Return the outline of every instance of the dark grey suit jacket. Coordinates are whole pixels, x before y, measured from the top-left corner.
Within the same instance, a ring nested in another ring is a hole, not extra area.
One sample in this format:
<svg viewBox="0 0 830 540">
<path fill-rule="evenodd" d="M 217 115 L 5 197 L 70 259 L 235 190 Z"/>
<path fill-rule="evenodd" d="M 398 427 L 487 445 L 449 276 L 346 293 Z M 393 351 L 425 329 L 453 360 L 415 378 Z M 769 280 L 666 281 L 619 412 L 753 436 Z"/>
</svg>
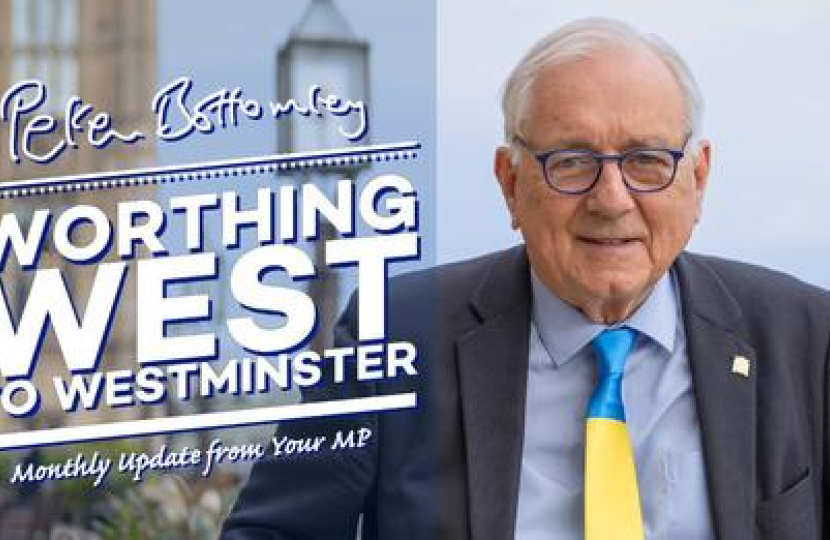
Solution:
<svg viewBox="0 0 830 540">
<path fill-rule="evenodd" d="M 388 339 L 414 341 L 420 349 L 418 378 L 324 389 L 305 397 L 313 400 L 417 390 L 420 404 L 417 410 L 283 423 L 278 432 L 295 437 L 307 437 L 366 426 L 375 432 L 368 448 L 267 459 L 257 464 L 225 525 L 222 539 L 352 540 L 361 513 L 363 540 L 449 539 L 510 540 L 514 533 L 524 422 L 530 307 L 529 269 L 523 246 L 482 258 L 396 278 L 389 286 Z M 713 258 L 683 253 L 676 264 L 703 443 L 714 526 L 720 539 L 830 540 L 830 482 L 826 466 L 830 452 L 830 294 L 776 272 Z M 339 326 L 339 340 L 348 342 L 358 321 L 353 301 Z M 750 359 L 749 377 L 731 371 L 736 354 Z"/>
</svg>

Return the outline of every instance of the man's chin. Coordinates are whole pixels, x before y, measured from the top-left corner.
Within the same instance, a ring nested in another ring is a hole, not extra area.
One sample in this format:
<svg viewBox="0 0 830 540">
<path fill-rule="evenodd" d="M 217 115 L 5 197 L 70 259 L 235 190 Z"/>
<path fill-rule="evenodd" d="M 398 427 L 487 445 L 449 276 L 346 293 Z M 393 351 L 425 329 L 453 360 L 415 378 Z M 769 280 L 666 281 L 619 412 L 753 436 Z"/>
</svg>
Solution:
<svg viewBox="0 0 830 540">
<path fill-rule="evenodd" d="M 627 318 L 645 299 L 653 286 L 645 276 L 639 276 L 634 272 L 621 273 L 617 272 L 602 272 L 595 275 L 596 279 L 592 283 L 586 284 L 585 290 L 589 299 L 586 303 L 593 305 L 591 312 L 601 311 L 605 314 L 601 318 L 606 322 L 613 322 Z M 590 318 L 595 319 L 596 315 Z"/>
</svg>

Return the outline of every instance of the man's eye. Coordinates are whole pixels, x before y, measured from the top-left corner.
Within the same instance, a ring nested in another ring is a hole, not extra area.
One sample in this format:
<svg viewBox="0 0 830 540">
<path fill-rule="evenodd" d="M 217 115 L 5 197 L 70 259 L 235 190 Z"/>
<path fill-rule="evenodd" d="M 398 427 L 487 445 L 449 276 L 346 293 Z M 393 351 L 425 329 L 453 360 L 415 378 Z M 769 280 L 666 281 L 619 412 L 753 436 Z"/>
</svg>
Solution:
<svg viewBox="0 0 830 540">
<path fill-rule="evenodd" d="M 593 167 L 594 162 L 593 158 L 586 156 L 570 156 L 566 157 L 564 156 L 555 160 L 552 165 L 557 170 L 582 169 Z"/>
<path fill-rule="evenodd" d="M 628 155 L 627 159 L 632 165 L 643 166 L 663 166 L 667 165 L 668 161 L 665 157 L 654 153 L 636 153 Z"/>
</svg>

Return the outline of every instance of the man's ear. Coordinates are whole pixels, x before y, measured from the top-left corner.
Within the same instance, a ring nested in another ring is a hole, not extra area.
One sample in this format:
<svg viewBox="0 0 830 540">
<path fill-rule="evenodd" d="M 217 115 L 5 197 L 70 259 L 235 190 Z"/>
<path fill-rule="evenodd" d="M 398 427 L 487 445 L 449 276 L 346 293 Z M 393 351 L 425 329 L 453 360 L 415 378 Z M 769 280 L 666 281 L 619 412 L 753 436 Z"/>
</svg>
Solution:
<svg viewBox="0 0 830 540">
<path fill-rule="evenodd" d="M 702 205 L 709 176 L 711 160 L 711 145 L 708 140 L 704 139 L 699 142 L 697 154 L 694 165 L 695 188 L 697 192 L 697 210 L 696 221 L 699 221 L 702 211 Z"/>
<path fill-rule="evenodd" d="M 508 210 L 511 218 L 511 227 L 518 230 L 519 226 L 515 211 L 516 169 L 511 159 L 511 152 L 509 148 L 504 145 L 496 149 L 494 157 L 494 173 L 498 181 Z"/>
</svg>

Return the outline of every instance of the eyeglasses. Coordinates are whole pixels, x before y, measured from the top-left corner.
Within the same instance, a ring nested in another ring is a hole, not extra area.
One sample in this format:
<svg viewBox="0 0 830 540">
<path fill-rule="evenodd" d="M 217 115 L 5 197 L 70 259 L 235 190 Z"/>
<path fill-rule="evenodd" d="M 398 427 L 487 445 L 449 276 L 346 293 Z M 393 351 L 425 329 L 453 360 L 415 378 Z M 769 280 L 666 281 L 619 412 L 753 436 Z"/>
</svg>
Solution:
<svg viewBox="0 0 830 540">
<path fill-rule="evenodd" d="M 593 189 L 600 177 L 604 160 L 616 161 L 624 183 L 631 192 L 648 193 L 660 191 L 668 187 L 674 180 L 679 162 L 684 156 L 686 146 L 692 134 L 688 134 L 680 150 L 665 148 L 634 148 L 618 154 L 603 154 L 585 149 L 564 149 L 541 152 L 535 152 L 519 137 L 514 138 L 518 143 L 535 157 L 542 167 L 547 184 L 554 190 L 561 193 L 577 195 L 586 193 Z"/>
</svg>

